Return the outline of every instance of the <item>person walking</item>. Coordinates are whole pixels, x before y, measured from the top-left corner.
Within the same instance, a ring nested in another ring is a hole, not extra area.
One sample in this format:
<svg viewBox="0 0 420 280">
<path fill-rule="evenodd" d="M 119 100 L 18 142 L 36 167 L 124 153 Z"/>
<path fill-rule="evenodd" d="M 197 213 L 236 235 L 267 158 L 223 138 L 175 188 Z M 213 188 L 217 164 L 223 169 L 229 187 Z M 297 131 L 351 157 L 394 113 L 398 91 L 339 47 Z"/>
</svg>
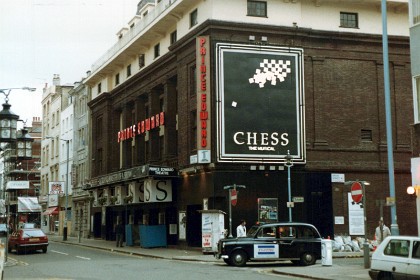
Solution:
<svg viewBox="0 0 420 280">
<path fill-rule="evenodd" d="M 237 237 L 245 237 L 246 235 L 246 222 L 245 220 L 241 220 L 239 225 L 238 226 L 236 230 L 237 232 Z"/>
<path fill-rule="evenodd" d="M 379 220 L 378 226 L 375 231 L 375 237 L 378 244 L 379 245 L 386 237 L 391 235 L 390 229 L 384 224 L 383 220 Z"/>
<path fill-rule="evenodd" d="M 122 224 L 121 220 L 119 220 L 116 227 L 116 247 L 123 247 L 123 238 L 124 228 Z"/>
</svg>

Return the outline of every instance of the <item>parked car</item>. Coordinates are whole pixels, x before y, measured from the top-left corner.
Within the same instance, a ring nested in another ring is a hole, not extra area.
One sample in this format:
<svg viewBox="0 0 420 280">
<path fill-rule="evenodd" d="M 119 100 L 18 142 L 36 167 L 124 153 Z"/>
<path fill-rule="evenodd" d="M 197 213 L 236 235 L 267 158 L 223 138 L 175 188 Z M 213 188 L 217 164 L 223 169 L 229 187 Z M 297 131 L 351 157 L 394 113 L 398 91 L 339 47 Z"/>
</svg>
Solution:
<svg viewBox="0 0 420 280">
<path fill-rule="evenodd" d="M 420 237 L 404 236 L 389 236 L 380 244 L 372 255 L 371 262 L 371 268 L 369 272 L 371 279 L 420 279 Z"/>
<path fill-rule="evenodd" d="M 9 236 L 8 243 L 8 252 L 12 252 L 12 250 L 15 250 L 17 254 L 24 252 L 40 250 L 44 253 L 47 253 L 47 248 L 49 244 L 47 235 L 40 229 L 23 229 L 18 230 L 14 232 Z"/>
<path fill-rule="evenodd" d="M 218 259 L 222 258 L 227 265 L 244 266 L 247 261 L 260 261 L 289 260 L 296 264 L 307 265 L 311 265 L 315 264 L 316 260 L 321 259 L 321 237 L 317 229 L 311 224 L 291 222 L 293 223 L 276 223 L 252 226 L 249 230 L 246 237 L 221 239 L 218 243 L 218 251 L 215 255 Z"/>
<path fill-rule="evenodd" d="M 7 225 L 5 224 L 0 224 L 0 235 L 6 236 L 7 234 Z"/>
</svg>

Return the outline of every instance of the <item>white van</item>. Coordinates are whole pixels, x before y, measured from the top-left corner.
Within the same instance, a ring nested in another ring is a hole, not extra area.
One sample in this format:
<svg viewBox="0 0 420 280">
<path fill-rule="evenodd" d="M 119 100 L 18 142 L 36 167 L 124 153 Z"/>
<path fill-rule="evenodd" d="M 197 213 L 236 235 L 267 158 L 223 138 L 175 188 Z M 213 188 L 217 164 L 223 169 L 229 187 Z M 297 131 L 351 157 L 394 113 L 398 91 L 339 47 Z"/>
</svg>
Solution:
<svg viewBox="0 0 420 280">
<path fill-rule="evenodd" d="M 369 273 L 371 279 L 420 279 L 420 237 L 406 236 L 389 236 L 380 244 L 372 255 L 371 266 Z"/>
</svg>

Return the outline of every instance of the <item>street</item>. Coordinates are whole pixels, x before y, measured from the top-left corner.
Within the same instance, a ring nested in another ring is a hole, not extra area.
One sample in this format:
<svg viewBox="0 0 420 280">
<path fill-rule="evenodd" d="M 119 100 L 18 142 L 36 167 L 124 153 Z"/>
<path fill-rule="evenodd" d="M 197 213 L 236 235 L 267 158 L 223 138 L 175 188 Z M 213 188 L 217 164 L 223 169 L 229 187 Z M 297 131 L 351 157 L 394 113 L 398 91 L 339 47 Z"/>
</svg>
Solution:
<svg viewBox="0 0 420 280">
<path fill-rule="evenodd" d="M 51 242 L 47 253 L 37 252 L 18 255 L 10 253 L 8 257 L 9 262 L 14 262 L 18 264 L 5 267 L 4 279 L 127 279 L 169 279 L 173 280 L 190 279 L 227 279 L 232 280 L 239 279 L 243 280 L 276 279 L 297 279 L 282 275 L 271 274 L 272 268 L 290 264 L 279 263 L 275 264 L 251 264 L 244 268 L 230 267 L 221 262 L 207 263 L 170 260 L 134 256 L 84 247 Z"/>
</svg>

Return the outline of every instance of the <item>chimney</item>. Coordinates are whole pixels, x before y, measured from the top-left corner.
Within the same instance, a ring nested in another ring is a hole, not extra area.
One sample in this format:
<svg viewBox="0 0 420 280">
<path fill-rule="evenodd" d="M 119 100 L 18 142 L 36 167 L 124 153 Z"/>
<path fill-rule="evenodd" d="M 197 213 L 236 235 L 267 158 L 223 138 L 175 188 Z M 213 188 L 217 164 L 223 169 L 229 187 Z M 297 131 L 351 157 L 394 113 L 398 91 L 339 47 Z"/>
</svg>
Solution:
<svg viewBox="0 0 420 280">
<path fill-rule="evenodd" d="M 53 85 L 58 86 L 60 85 L 60 75 L 58 74 L 54 74 L 53 81 Z"/>
</svg>

